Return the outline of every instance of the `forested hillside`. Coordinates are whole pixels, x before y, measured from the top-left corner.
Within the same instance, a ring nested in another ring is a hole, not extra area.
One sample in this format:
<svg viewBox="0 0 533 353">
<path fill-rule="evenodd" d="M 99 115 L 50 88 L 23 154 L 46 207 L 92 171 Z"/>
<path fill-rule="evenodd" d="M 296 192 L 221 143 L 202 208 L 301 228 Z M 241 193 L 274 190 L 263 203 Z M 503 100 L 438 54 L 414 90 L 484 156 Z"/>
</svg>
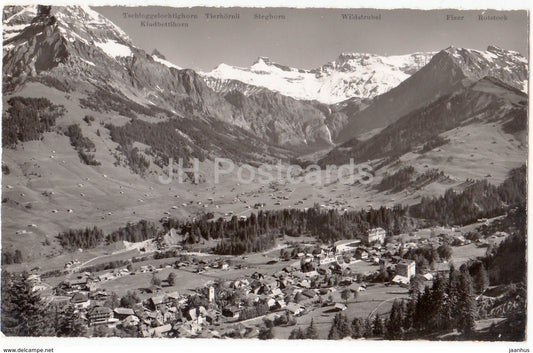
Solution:
<svg viewBox="0 0 533 353">
<path fill-rule="evenodd" d="M 44 132 L 52 131 L 56 123 L 56 119 L 61 117 L 64 113 L 64 106 L 56 105 L 46 98 L 38 98 L 12 97 L 7 102 L 9 107 L 2 119 L 2 143 L 3 147 L 13 147 L 19 142 L 23 142 L 41 139 Z"/>
<path fill-rule="evenodd" d="M 526 175 L 526 165 L 511 171 L 508 178 L 500 186 L 495 186 L 489 183 L 485 180 L 479 181 L 471 181 L 471 185 L 467 186 L 463 192 L 459 193 L 452 189 L 448 189 L 443 196 L 437 197 L 423 197 L 420 203 L 411 207 L 409 212 L 412 217 L 434 220 L 442 224 L 467 224 L 473 222 L 479 218 L 492 217 L 503 214 L 508 207 L 519 205 L 525 202 L 527 194 Z"/>
</svg>

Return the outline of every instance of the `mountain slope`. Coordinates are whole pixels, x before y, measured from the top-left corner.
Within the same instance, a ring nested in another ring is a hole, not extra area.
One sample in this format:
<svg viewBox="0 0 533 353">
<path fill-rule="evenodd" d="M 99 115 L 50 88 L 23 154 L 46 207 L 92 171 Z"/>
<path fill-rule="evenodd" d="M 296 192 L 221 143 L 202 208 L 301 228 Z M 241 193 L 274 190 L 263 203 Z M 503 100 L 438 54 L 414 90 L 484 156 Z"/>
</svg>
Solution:
<svg viewBox="0 0 533 353">
<path fill-rule="evenodd" d="M 38 81 L 61 88 L 65 91 L 73 90 L 90 92 L 95 86 L 125 97 L 136 103 L 151 107 L 157 105 L 163 108 L 183 112 L 211 113 L 203 102 L 224 101 L 207 88 L 193 71 L 180 72 L 157 62 L 143 51 L 133 46 L 125 33 L 109 21 L 90 9 L 77 6 L 69 7 L 46 7 L 40 6 L 36 16 L 21 30 L 16 34 L 10 33 L 10 37 L 4 41 L 3 73 L 5 90 L 9 92 L 14 91 L 28 81 Z"/>
<path fill-rule="evenodd" d="M 360 162 L 372 159 L 387 158 L 395 159 L 409 152 L 431 150 L 432 146 L 422 147 L 429 141 L 438 140 L 438 136 L 447 131 L 474 123 L 483 124 L 493 124 L 513 134 L 519 134 L 527 130 L 527 95 L 519 90 L 497 79 L 490 77 L 486 77 L 466 87 L 461 87 L 451 93 L 440 98 L 435 102 L 425 107 L 406 114 L 367 141 L 352 139 L 333 150 L 321 160 L 321 164 L 335 164 L 346 163 L 351 157 Z M 445 144 L 448 141 L 442 140 L 435 146 Z"/>
<path fill-rule="evenodd" d="M 342 142 L 373 129 L 386 127 L 407 113 L 424 106 L 472 81 L 478 80 L 486 76 L 492 76 L 520 90 L 527 89 L 528 72 L 526 59 L 516 52 L 508 51 L 491 46 L 486 51 L 482 51 L 450 47 L 436 54 L 429 63 L 398 86 L 373 100 L 372 104 L 365 110 L 350 116 L 350 120 L 338 138 Z"/>
<path fill-rule="evenodd" d="M 180 121 L 171 132 L 166 131 L 164 136 L 180 146 L 180 157 L 187 159 L 193 156 L 212 157 L 216 155 L 240 160 L 255 161 L 278 154 L 278 150 L 246 129 L 249 125 L 224 98 L 207 87 L 202 79 L 193 70 L 178 70 L 156 53 L 149 55 L 133 45 L 124 32 L 102 16 L 88 8 L 78 6 L 60 7 L 39 6 L 35 7 L 6 7 L 5 14 L 3 71 L 4 85 L 4 105 L 8 110 L 10 97 L 23 96 L 40 90 L 39 84 L 51 87 L 50 91 L 43 91 L 42 96 L 53 102 L 66 101 L 68 106 L 66 116 L 74 123 L 85 125 L 82 121 L 83 116 L 71 117 L 76 110 L 91 111 L 84 119 L 90 124 L 89 118 L 101 117 L 101 123 L 111 129 L 116 123 L 116 117 L 147 120 L 148 127 L 159 128 L 156 124 L 169 119 Z M 131 163 L 139 159 L 139 152 L 129 145 L 121 147 L 120 151 Z M 174 150 L 162 151 L 155 149 L 157 156 L 164 159 L 171 157 L 178 158 Z M 60 128 L 66 127 L 58 120 Z"/>
<path fill-rule="evenodd" d="M 216 91 L 224 92 L 230 89 L 236 89 L 245 94 L 264 88 L 301 100 L 314 100 L 327 104 L 334 104 L 354 97 L 367 99 L 383 94 L 403 81 L 427 63 L 434 53 L 418 53 L 385 57 L 372 54 L 358 53 L 343 53 L 335 60 L 313 70 L 298 69 L 278 64 L 265 57 L 260 57 L 250 68 L 242 68 L 221 64 L 211 71 L 202 74 L 208 85 Z"/>
<path fill-rule="evenodd" d="M 267 142 L 295 148 L 313 148 L 331 144 L 331 137 L 325 122 L 327 116 L 308 102 L 302 102 L 265 90 L 256 90 L 254 97 L 246 97 L 244 105 L 235 104 L 227 94 L 229 90 L 220 94 L 213 91 L 195 71 L 183 69 L 169 62 L 160 53 L 155 52 L 150 55 L 133 45 L 125 33 L 109 21 L 89 8 L 76 6 L 70 7 L 7 7 L 5 12 L 3 72 L 4 91 L 14 93 L 27 83 L 36 81 L 68 93 L 79 92 L 88 96 L 79 100 L 86 107 L 121 113 L 132 109 L 117 108 L 113 101 L 120 101 L 122 105 L 134 106 L 145 114 L 162 118 L 196 116 L 203 119 L 213 118 L 249 131 Z"/>
</svg>

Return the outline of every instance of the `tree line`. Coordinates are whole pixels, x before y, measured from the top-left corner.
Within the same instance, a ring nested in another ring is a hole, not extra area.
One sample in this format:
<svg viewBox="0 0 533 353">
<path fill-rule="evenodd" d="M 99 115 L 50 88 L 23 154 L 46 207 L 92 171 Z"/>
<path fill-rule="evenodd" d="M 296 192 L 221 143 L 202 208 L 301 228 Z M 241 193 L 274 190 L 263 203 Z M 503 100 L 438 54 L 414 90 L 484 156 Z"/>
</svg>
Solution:
<svg viewBox="0 0 533 353">
<path fill-rule="evenodd" d="M 209 221 L 206 216 L 191 222 L 171 218 L 163 220 L 163 226 L 167 232 L 173 228 L 187 237 L 185 241 L 192 245 L 203 240 L 216 239 L 221 240 L 214 250 L 220 254 L 239 254 L 266 250 L 275 245 L 276 237 L 288 234 L 296 235 L 309 234 L 326 243 L 333 243 L 338 240 L 355 238 L 366 233 L 370 228 L 381 227 L 394 234 L 398 234 L 409 228 L 409 221 L 405 216 L 407 208 L 400 206 L 389 208 L 382 207 L 378 209 L 344 212 L 322 209 L 319 205 L 306 210 L 292 209 L 260 211 L 257 214 L 253 213 L 245 219 L 240 219 L 235 216 L 228 220 L 221 218 L 215 221 Z"/>
<path fill-rule="evenodd" d="M 375 209 L 343 212 L 333 209 L 323 209 L 317 204 L 313 207 L 306 209 L 261 210 L 244 219 L 234 216 L 229 220 L 222 218 L 211 220 L 205 215 L 192 221 L 169 218 L 162 219 L 162 231 L 156 224 L 143 220 L 135 224 L 131 223 L 111 233 L 104 238 L 102 231 L 95 227 L 82 230 L 70 230 L 59 234 L 60 244 L 66 248 L 90 248 L 99 245 L 104 239 L 109 243 L 120 241 L 139 242 L 161 235 L 173 228 L 185 237 L 186 244 L 195 244 L 204 240 L 217 239 L 221 240 L 214 249 L 215 253 L 237 255 L 250 252 L 264 251 L 274 246 L 276 238 L 288 234 L 294 236 L 308 234 L 327 244 L 333 244 L 335 241 L 360 237 L 373 228 L 380 227 L 386 230 L 388 234 L 399 234 L 410 230 L 415 224 L 414 218 L 425 219 L 444 224 L 465 224 L 474 222 L 481 217 L 490 217 L 503 214 L 512 205 L 524 202 L 526 193 L 525 174 L 525 166 L 511 171 L 509 178 L 499 186 L 490 185 L 486 180 L 472 183 L 460 194 L 449 188 L 442 197 L 423 197 L 420 203 L 410 207 L 398 205 L 391 208 L 382 207 Z"/>
<path fill-rule="evenodd" d="M 402 190 L 408 186 L 411 181 L 411 177 L 416 173 L 415 168 L 411 166 L 407 166 L 400 169 L 396 172 L 390 175 L 385 173 L 380 183 L 375 188 L 380 191 L 389 190 L 396 192 Z"/>
<path fill-rule="evenodd" d="M 21 252 L 18 248 L 13 252 L 10 251 L 6 249 L 2 251 L 2 264 L 5 265 L 14 264 L 12 263 L 18 264 L 23 262 L 23 257 Z"/>
<path fill-rule="evenodd" d="M 28 279 L 28 273 L 16 274 L 8 273 L 4 271 L 1 277 L 1 305 L 0 320 L 2 331 L 6 336 L 39 337 L 45 336 L 52 337 L 104 337 L 109 335 L 122 337 L 127 336 L 137 336 L 137 329 L 117 328 L 111 330 L 104 326 L 98 326 L 92 329 L 87 327 L 86 320 L 82 313 L 71 305 L 61 306 L 52 304 L 42 299 L 38 291 L 33 291 L 32 285 Z M 137 295 L 129 292 L 121 299 L 113 292 L 106 301 L 105 306 L 113 308 L 123 305 L 129 307 L 139 299 Z"/>
<path fill-rule="evenodd" d="M 243 129 L 215 119 L 199 118 L 195 117 L 189 118 L 184 117 L 179 119 L 171 119 L 154 123 L 138 119 L 133 119 L 125 125 L 117 126 L 110 124 L 104 126 L 109 130 L 111 139 L 120 145 L 118 149 L 124 154 L 130 167 L 134 172 L 142 175 L 148 167 L 146 162 L 141 157 L 140 152 L 133 147 L 134 142 L 139 142 L 149 146 L 144 152 L 151 157 L 154 164 L 164 169 L 168 167 L 170 157 L 176 162 L 182 159 L 184 168 L 192 167 L 191 160 L 197 158 L 200 162 L 215 156 L 223 156 L 236 162 L 259 163 L 268 159 L 259 156 L 264 155 L 267 146 L 253 134 Z"/>
<path fill-rule="evenodd" d="M 87 227 L 83 229 L 70 229 L 64 232 L 59 233 L 57 237 L 60 245 L 64 248 L 71 250 L 75 250 L 79 248 L 86 249 L 93 248 L 101 244 L 101 243 L 104 238 L 104 234 L 102 230 L 95 226 L 92 228 Z"/>
<path fill-rule="evenodd" d="M 83 320 L 80 314 L 71 307 L 59 310 L 45 302 L 41 298 L 38 291 L 33 291 L 32 287 L 27 278 L 27 274 L 18 275 L 10 274 L 3 272 L 2 277 L 1 295 L 2 301 L 1 322 L 2 332 L 7 336 L 44 336 L 77 337 L 84 336 L 88 333 Z"/>
<path fill-rule="evenodd" d="M 390 190 L 392 192 L 398 192 L 411 187 L 419 188 L 432 182 L 438 180 L 448 179 L 444 172 L 435 168 L 426 171 L 420 174 L 416 172 L 415 168 L 411 166 L 406 166 L 401 168 L 393 174 L 385 174 L 380 182 L 376 187 L 377 190 L 382 191 Z"/>
<path fill-rule="evenodd" d="M 498 285 L 525 282 L 527 273 L 527 245 L 526 241 L 527 235 L 526 231 L 527 227 L 527 210 L 524 203 L 518 207 L 510 211 L 508 215 L 501 222 L 507 230 L 515 228 L 515 230 L 495 248 L 486 255 L 477 261 L 471 261 L 469 264 L 471 268 L 471 272 L 475 271 L 477 262 L 481 262 L 484 268 L 486 268 L 491 285 Z"/>
<path fill-rule="evenodd" d="M 138 114 L 154 117 L 159 116 L 172 117 L 174 114 L 167 110 L 157 106 L 151 105 L 148 107 L 133 101 L 120 94 L 101 89 L 97 89 L 87 97 L 79 99 L 81 107 L 90 109 L 101 113 L 114 111 L 125 117 L 136 118 Z"/>
<path fill-rule="evenodd" d="M 510 213 L 503 221 L 518 229 L 488 254 L 478 259 L 467 262 L 458 269 L 451 265 L 447 276 L 437 275 L 431 286 L 420 286 L 417 276 L 411 280 L 410 298 L 395 300 L 388 317 L 376 315 L 373 319 L 355 318 L 350 322 L 346 316 L 340 313 L 335 316 L 328 337 L 330 339 L 379 337 L 391 340 L 416 339 L 423 337 L 429 338 L 455 330 L 462 333 L 462 338 L 496 340 L 502 332 L 512 339 L 523 340 L 525 336 L 526 308 L 525 293 L 527 264 L 525 237 L 527 214 L 524 204 Z M 505 316 L 512 327 L 491 328 L 485 336 L 474 332 L 476 320 L 491 317 L 491 308 L 500 308 L 501 306 L 508 307 L 507 311 L 497 313 L 498 317 Z M 480 299 L 488 286 L 508 285 L 508 293 L 502 296 L 503 299 L 494 301 Z M 442 247 L 440 256 L 446 257 L 446 250 Z M 515 306 L 504 305 L 515 301 Z"/>
<path fill-rule="evenodd" d="M 154 238 L 159 234 L 160 230 L 155 223 L 144 220 L 142 220 L 136 223 L 129 223 L 125 226 L 106 235 L 104 233 L 101 229 L 95 226 L 93 228 L 75 229 L 70 229 L 64 232 L 59 233 L 57 237 L 61 246 L 66 249 L 73 250 L 78 248 L 87 249 L 96 247 L 102 244 L 104 240 L 108 243 L 112 243 L 120 241 L 139 242 L 149 239 Z"/>
</svg>

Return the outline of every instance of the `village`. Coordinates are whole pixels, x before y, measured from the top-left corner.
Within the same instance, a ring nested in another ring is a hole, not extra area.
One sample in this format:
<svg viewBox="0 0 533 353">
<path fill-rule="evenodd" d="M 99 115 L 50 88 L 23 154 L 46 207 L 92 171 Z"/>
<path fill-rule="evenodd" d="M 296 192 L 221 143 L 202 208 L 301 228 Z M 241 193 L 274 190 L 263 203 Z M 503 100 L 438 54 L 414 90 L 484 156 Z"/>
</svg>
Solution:
<svg viewBox="0 0 533 353">
<path fill-rule="evenodd" d="M 266 326 L 277 328 L 275 338 L 287 338 L 294 327 L 308 325 L 311 321 L 318 329 L 320 337 L 325 339 L 334 314 L 341 311 L 364 318 L 389 313 L 393 300 L 408 297 L 414 286 L 430 285 L 435 275 L 448 273 L 451 262 L 455 265 L 484 254 L 487 246 L 501 241 L 507 234 L 500 231 L 474 240 L 466 230 L 489 224 L 489 220 L 482 219 L 466 228 L 448 227 L 436 227 L 420 230 L 415 234 L 391 236 L 382 228 L 373 228 L 361 238 L 338 241 L 330 245 L 322 244 L 310 237 L 302 237 L 299 242 L 291 239 L 282 241 L 272 250 L 235 257 L 185 251 L 178 245 L 150 249 L 147 241 L 137 245 L 139 256 L 88 267 L 80 267 L 79 260 L 75 259 L 65 264 L 64 275 L 48 278 L 33 270 L 28 279 L 44 300 L 61 310 L 69 306 L 78 311 L 90 335 L 111 335 L 142 337 L 191 337 L 214 338 L 236 337 L 257 338 Z M 436 260 L 429 262 L 422 258 L 424 253 L 421 249 L 432 249 Z"/>
</svg>

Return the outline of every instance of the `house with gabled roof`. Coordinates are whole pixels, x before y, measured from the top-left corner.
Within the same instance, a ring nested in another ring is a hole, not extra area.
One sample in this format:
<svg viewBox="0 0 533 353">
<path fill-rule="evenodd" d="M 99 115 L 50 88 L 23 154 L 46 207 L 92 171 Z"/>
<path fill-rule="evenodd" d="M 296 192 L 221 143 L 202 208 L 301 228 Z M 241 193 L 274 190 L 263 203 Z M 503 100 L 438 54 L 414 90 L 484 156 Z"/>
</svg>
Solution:
<svg viewBox="0 0 533 353">
<path fill-rule="evenodd" d="M 103 306 L 96 306 L 89 310 L 87 314 L 87 318 L 89 322 L 89 325 L 92 326 L 102 324 L 107 324 L 109 320 L 109 319 L 113 318 L 113 312 L 110 308 Z"/>
<path fill-rule="evenodd" d="M 122 320 L 129 316 L 134 315 L 135 315 L 134 310 L 130 308 L 126 308 L 120 307 L 114 309 L 114 317 L 119 318 L 117 319 Z"/>
<path fill-rule="evenodd" d="M 133 315 L 130 315 L 122 320 L 122 326 L 128 327 L 129 326 L 138 326 L 140 322 L 140 320 L 137 316 Z"/>
<path fill-rule="evenodd" d="M 304 312 L 305 308 L 297 303 L 291 302 L 285 306 L 285 309 L 292 313 L 295 317 L 296 316 Z"/>
<path fill-rule="evenodd" d="M 164 303 L 164 294 L 159 294 L 161 295 L 156 295 L 149 298 L 149 308 L 153 310 L 158 310 L 162 308 L 165 304 Z"/>
<path fill-rule="evenodd" d="M 169 306 L 171 306 L 179 303 L 180 297 L 177 291 L 173 292 L 165 293 L 153 296 L 149 298 L 148 305 L 150 309 L 155 310 L 162 310 Z"/>
<path fill-rule="evenodd" d="M 83 293 L 79 292 L 75 293 L 71 299 L 71 303 L 75 309 L 85 309 L 89 307 L 90 305 L 90 301 L 88 297 L 89 296 Z"/>
<path fill-rule="evenodd" d="M 347 309 L 347 306 L 344 304 L 340 303 L 336 303 L 333 309 L 333 310 L 338 311 L 343 311 Z"/>
<path fill-rule="evenodd" d="M 67 279 L 64 281 L 68 288 L 80 290 L 83 290 L 87 288 L 88 280 L 87 276 L 81 275 L 79 275 L 74 278 L 70 279 Z"/>
<path fill-rule="evenodd" d="M 269 296 L 273 297 L 282 296 L 283 294 L 283 292 L 278 288 L 274 288 L 271 292 Z"/>
</svg>

